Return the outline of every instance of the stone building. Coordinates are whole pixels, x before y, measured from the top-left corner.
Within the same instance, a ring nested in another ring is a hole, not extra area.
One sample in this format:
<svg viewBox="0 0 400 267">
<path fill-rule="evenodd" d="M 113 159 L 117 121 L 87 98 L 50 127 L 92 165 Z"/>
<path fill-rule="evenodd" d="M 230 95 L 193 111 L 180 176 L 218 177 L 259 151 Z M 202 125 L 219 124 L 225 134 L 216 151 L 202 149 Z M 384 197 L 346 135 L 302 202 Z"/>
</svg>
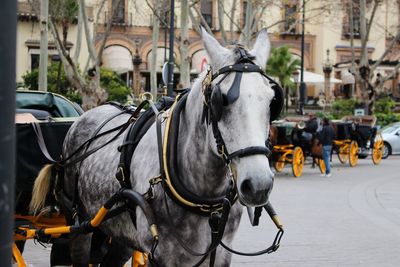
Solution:
<svg viewBox="0 0 400 267">
<path fill-rule="evenodd" d="M 100 13 L 98 23 L 94 25 L 96 49 L 99 49 L 102 40 L 107 31 L 107 23 L 111 21 L 102 61 L 103 66 L 119 73 L 129 86 L 139 85 L 141 90 L 149 90 L 150 62 L 152 52 L 152 24 L 153 12 L 148 3 L 154 1 L 138 0 L 106 0 L 104 7 L 100 9 L 101 0 L 86 1 L 93 17 Z M 323 75 L 323 67 L 327 60 L 327 50 L 331 51 L 329 58 L 331 64 L 337 66 L 350 60 L 352 51 L 350 44 L 349 26 L 349 0 L 313 0 L 306 1 L 305 18 L 305 35 L 304 58 L 305 70 Z M 300 57 L 301 51 L 301 14 L 302 0 L 297 0 L 271 1 L 266 7 L 262 17 L 257 22 L 256 28 L 268 27 L 272 46 L 288 45 L 293 55 Z M 388 0 L 381 3 L 376 11 L 375 18 L 368 44 L 368 55 L 371 60 L 377 60 L 384 52 L 394 37 L 400 24 L 400 0 Z M 19 5 L 18 42 L 18 52 L 17 73 L 18 77 L 34 65 L 38 40 L 38 29 L 37 16 L 22 13 L 23 5 Z M 189 53 L 191 68 L 190 72 L 194 76 L 203 70 L 208 59 L 201 42 L 199 34 L 195 30 L 194 26 L 190 21 L 189 26 Z M 218 17 L 218 0 L 202 0 L 197 3 L 196 8 L 217 38 L 221 39 L 220 21 Z M 161 69 L 163 64 L 168 58 L 168 29 L 161 22 L 157 52 L 158 83 L 161 84 Z M 247 0 L 239 0 L 233 1 L 223 0 L 225 10 L 229 13 L 232 8 L 232 3 L 236 2 L 235 11 L 234 35 L 238 36 L 240 27 L 243 27 L 247 8 Z M 179 42 L 180 30 L 180 0 L 175 0 L 175 39 L 174 52 L 176 65 L 180 64 Z M 360 17 L 357 8 L 359 0 L 353 0 L 355 10 L 353 19 L 354 33 L 354 54 L 359 58 L 361 44 L 359 39 Z M 388 62 L 399 62 L 399 41 L 386 57 Z M 319 95 L 323 85 L 310 83 L 308 94 L 311 98 Z M 161 19 L 165 19 L 168 24 L 169 12 L 169 1 L 160 0 L 162 6 Z M 387 83 L 388 88 L 396 92 L 399 80 L 398 76 Z M 69 44 L 71 51 L 74 51 L 75 36 L 74 29 L 71 29 Z M 377 72 L 388 73 L 394 68 L 393 64 L 379 67 Z M 331 76 L 341 80 L 342 67 L 334 68 Z M 230 22 L 226 15 L 222 21 L 225 29 L 229 29 Z M 87 52 L 83 51 L 80 61 L 85 62 L 87 58 Z M 49 47 L 50 55 L 57 54 L 50 42 Z M 175 67 L 175 80 L 179 82 L 179 71 Z M 368 8 L 372 5 L 373 0 L 366 0 Z M 113 3 L 116 7 L 113 15 L 112 9 Z M 82 50 L 88 49 L 83 46 Z"/>
</svg>

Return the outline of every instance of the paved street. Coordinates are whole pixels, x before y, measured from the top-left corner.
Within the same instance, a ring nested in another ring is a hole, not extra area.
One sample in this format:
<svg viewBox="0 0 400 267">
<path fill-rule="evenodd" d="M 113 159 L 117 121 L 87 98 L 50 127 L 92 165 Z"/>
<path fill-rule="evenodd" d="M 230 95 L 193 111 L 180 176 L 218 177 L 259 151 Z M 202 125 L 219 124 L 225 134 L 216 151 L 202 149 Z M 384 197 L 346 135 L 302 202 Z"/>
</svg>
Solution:
<svg viewBox="0 0 400 267">
<path fill-rule="evenodd" d="M 371 159 L 359 160 L 359 165 L 354 168 L 342 165 L 335 159 L 333 167 L 333 174 L 331 178 L 320 177 L 317 169 L 312 169 L 308 165 L 301 178 L 292 178 L 290 168 L 285 169 L 284 174 L 277 174 L 271 200 L 285 227 L 286 231 L 281 243 L 281 248 L 276 252 L 269 255 L 249 258 L 234 256 L 233 266 L 274 266 L 297 267 L 364 266 L 400 266 L 400 157 L 392 157 L 384 161 L 378 166 L 374 166 Z M 275 229 L 269 220 L 258 229 L 250 229 L 247 217 L 243 219 L 234 247 L 242 250 L 259 249 L 264 248 L 272 242 Z"/>
<path fill-rule="evenodd" d="M 281 248 L 273 254 L 253 257 L 234 256 L 232 266 L 317 267 L 323 267 L 338 266 L 342 267 L 367 266 L 400 266 L 400 157 L 392 157 L 382 161 L 381 165 L 374 166 L 371 159 L 359 160 L 358 167 L 352 168 L 347 165 L 340 165 L 335 156 L 333 167 L 333 174 L 331 178 L 320 177 L 318 168 L 312 169 L 307 165 L 301 178 L 293 178 L 289 168 L 285 168 L 283 172 L 277 175 L 271 201 L 285 226 L 286 231 L 281 243 Z M 263 215 L 260 227 L 250 228 L 246 213 L 243 219 L 234 245 L 236 249 L 246 251 L 263 249 L 271 245 L 276 231 L 271 221 Z M 29 244 L 25 254 L 30 266 L 48 266 L 48 257 L 49 251 L 39 245 L 33 246 Z"/>
</svg>

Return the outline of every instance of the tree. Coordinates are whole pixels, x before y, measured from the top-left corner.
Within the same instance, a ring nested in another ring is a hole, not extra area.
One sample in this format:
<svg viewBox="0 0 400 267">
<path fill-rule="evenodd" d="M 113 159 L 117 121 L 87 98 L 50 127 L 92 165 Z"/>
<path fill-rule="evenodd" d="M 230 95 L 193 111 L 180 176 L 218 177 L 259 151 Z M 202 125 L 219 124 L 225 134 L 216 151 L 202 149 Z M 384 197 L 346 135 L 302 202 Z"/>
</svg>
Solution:
<svg viewBox="0 0 400 267">
<path fill-rule="evenodd" d="M 266 72 L 270 75 L 278 78 L 279 82 L 285 91 L 286 107 L 286 113 L 288 110 L 288 97 L 290 88 L 295 88 L 295 84 L 290 78 L 293 77 L 293 73 L 299 68 L 301 63 L 299 59 L 293 57 L 289 50 L 289 47 L 285 46 L 282 46 L 277 48 L 272 48 L 270 57 L 269 57 L 266 68 Z"/>
<path fill-rule="evenodd" d="M 376 69 L 382 62 L 385 58 L 392 50 L 394 46 L 400 39 L 400 28 L 398 25 L 396 32 L 392 35 L 393 37 L 389 44 L 373 65 L 369 65 L 368 52 L 368 44 L 370 37 L 370 33 L 373 26 L 380 23 L 376 17 L 376 13 L 382 2 L 381 0 L 373 0 L 369 10 L 365 0 L 353 1 L 355 0 L 349 0 L 348 4 L 350 8 L 350 30 L 352 53 L 352 70 L 355 75 L 357 84 L 358 86 L 359 94 L 364 102 L 367 106 L 369 115 L 373 113 L 375 97 L 375 89 L 372 81 L 374 78 L 374 72 Z M 354 8 L 355 3 L 358 8 L 360 13 L 360 26 L 361 56 L 358 65 L 355 65 L 354 42 L 353 43 L 354 30 L 353 26 Z M 400 66 L 400 60 L 391 73 L 383 77 L 378 81 L 377 86 L 382 86 L 384 82 L 394 77 L 399 70 Z M 368 13 L 370 13 L 368 18 Z"/>
<path fill-rule="evenodd" d="M 188 34 L 189 22 L 188 15 L 189 17 L 189 5 L 188 0 L 181 0 L 181 22 L 180 47 L 179 45 L 180 51 L 180 56 L 181 60 L 180 69 L 180 82 L 184 89 L 190 87 L 190 60 L 188 51 L 189 43 L 189 38 Z"/>
<path fill-rule="evenodd" d="M 85 0 L 50 0 L 49 10 L 50 18 L 48 22 L 49 27 L 54 39 L 66 76 L 72 87 L 76 88 L 82 97 L 82 107 L 86 110 L 90 109 L 106 101 L 107 97 L 107 93 L 105 89 L 101 87 L 100 80 L 100 71 L 101 59 L 105 44 L 112 25 L 112 21 L 118 5 L 121 0 L 112 1 L 112 8 L 111 15 L 107 23 L 107 29 L 101 41 L 100 49 L 96 52 L 94 46 L 94 36 L 91 36 L 90 27 L 90 21 L 86 13 L 86 4 Z M 75 55 L 71 56 L 66 46 L 70 25 L 78 20 L 77 42 Z M 79 71 L 77 61 L 82 39 L 82 31 L 84 31 L 86 42 L 89 52 L 89 58 L 87 63 L 82 72 Z M 95 24 L 99 22 L 100 15 L 107 0 L 101 0 L 99 9 L 95 18 Z M 39 0 L 29 0 L 33 9 L 37 14 L 40 6 Z M 61 35 L 58 27 L 61 26 Z"/>
</svg>

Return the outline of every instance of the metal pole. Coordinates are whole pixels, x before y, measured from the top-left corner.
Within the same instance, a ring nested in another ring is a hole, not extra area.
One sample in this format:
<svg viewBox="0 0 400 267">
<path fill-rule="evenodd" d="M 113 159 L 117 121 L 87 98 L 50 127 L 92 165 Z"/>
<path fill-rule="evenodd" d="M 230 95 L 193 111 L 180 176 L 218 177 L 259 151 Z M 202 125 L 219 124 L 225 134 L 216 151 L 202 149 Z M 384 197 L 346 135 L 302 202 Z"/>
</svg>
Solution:
<svg viewBox="0 0 400 267">
<path fill-rule="evenodd" d="M 300 84 L 299 91 L 300 95 L 300 99 L 299 103 L 300 103 L 299 109 L 299 113 L 304 116 L 304 106 L 306 98 L 306 93 L 307 88 L 305 83 L 304 82 L 304 41 L 305 21 L 305 0 L 303 0 L 302 20 L 302 25 L 301 44 L 301 69 Z"/>
<path fill-rule="evenodd" d="M 173 75 L 174 63 L 174 53 L 173 55 L 174 49 L 174 0 L 171 0 L 170 5 L 170 27 L 169 46 L 169 61 L 168 65 L 169 65 L 168 71 L 169 75 L 167 91 L 168 96 L 173 96 L 173 89 L 174 79 Z"/>
<path fill-rule="evenodd" d="M 15 161 L 15 69 L 16 41 L 16 24 L 17 20 L 16 15 L 16 0 L 4 0 L 0 9 L 0 43 L 0 112 L 1 116 L 0 123 L 0 179 L 1 183 L 0 188 L 0 266 L 5 267 L 11 266 L 12 262 L 11 258 L 13 241 L 12 236 L 14 205 Z"/>
</svg>

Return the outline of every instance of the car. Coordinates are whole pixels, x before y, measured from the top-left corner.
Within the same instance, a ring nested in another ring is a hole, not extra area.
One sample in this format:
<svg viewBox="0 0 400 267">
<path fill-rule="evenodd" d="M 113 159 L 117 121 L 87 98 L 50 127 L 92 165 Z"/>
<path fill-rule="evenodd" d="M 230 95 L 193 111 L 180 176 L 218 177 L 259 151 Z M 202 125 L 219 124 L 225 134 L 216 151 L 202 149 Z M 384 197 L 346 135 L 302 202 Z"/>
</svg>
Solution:
<svg viewBox="0 0 400 267">
<path fill-rule="evenodd" d="M 381 134 L 383 138 L 384 142 L 384 151 L 383 156 L 382 158 L 386 159 L 389 155 L 393 155 L 400 154 L 400 122 L 396 122 L 388 125 L 384 127 L 379 131 Z"/>
<path fill-rule="evenodd" d="M 27 90 L 16 90 L 16 113 L 30 113 L 37 119 L 41 120 L 45 120 L 49 118 L 75 117 L 79 117 L 83 112 L 82 108 L 77 104 L 69 100 L 63 96 L 55 93 L 39 91 Z"/>
</svg>

